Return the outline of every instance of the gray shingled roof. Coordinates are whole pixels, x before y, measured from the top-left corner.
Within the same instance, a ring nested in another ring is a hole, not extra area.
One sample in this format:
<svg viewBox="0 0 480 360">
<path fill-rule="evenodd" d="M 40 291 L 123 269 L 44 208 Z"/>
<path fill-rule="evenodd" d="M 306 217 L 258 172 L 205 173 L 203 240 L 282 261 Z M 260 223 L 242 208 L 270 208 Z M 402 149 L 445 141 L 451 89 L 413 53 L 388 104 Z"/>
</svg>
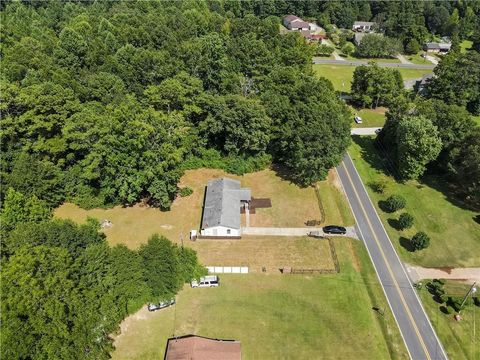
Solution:
<svg viewBox="0 0 480 360">
<path fill-rule="evenodd" d="M 429 42 L 431 43 L 426 43 L 426 48 L 429 49 L 443 49 L 448 50 L 451 48 L 451 44 L 449 43 L 439 43 Z"/>
<path fill-rule="evenodd" d="M 223 226 L 231 228 L 240 229 L 240 201 L 251 201 L 251 189 L 241 188 L 240 181 L 227 178 L 219 178 L 221 179 L 210 180 L 208 183 L 205 197 L 202 224 L 202 229 L 218 226 Z"/>
</svg>

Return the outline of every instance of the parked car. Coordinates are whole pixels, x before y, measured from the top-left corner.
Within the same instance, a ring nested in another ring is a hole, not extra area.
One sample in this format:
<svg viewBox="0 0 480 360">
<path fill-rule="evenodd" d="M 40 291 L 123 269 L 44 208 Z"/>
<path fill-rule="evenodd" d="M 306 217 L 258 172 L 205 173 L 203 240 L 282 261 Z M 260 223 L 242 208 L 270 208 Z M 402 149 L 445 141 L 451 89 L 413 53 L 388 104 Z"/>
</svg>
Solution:
<svg viewBox="0 0 480 360">
<path fill-rule="evenodd" d="M 346 228 L 341 226 L 334 225 L 331 225 L 323 227 L 323 232 L 327 234 L 338 234 L 345 235 L 346 233 Z"/>
<path fill-rule="evenodd" d="M 363 122 L 361 117 L 360 116 L 356 116 L 355 115 L 354 120 L 357 124 L 362 124 L 362 122 Z"/>
<path fill-rule="evenodd" d="M 153 311 L 165 308 L 175 304 L 175 300 L 173 297 L 173 299 L 161 302 L 157 304 L 148 303 L 148 309 L 149 311 Z"/>
<path fill-rule="evenodd" d="M 214 275 L 202 277 L 198 280 L 192 280 L 191 282 L 191 286 L 192 288 L 201 287 L 218 287 L 219 285 L 219 280 L 218 276 Z"/>
</svg>

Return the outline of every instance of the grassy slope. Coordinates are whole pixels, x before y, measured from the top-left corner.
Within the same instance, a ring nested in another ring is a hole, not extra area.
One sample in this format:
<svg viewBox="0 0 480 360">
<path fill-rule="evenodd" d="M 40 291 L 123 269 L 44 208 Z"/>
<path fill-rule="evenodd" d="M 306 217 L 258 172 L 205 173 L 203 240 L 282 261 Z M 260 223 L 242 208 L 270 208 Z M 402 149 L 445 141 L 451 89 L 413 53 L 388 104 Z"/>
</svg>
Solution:
<svg viewBox="0 0 480 360">
<path fill-rule="evenodd" d="M 240 340 L 242 344 L 242 359 L 306 359 L 323 358 L 390 359 L 389 349 L 394 352 L 393 358 L 402 359 L 407 357 L 402 341 L 365 251 L 360 242 L 353 240 L 335 240 L 338 255 L 341 265 L 341 273 L 336 275 L 305 276 L 264 274 L 234 275 L 222 275 L 220 288 L 192 289 L 186 286 L 177 297 L 177 307 L 153 313 L 129 322 L 127 329 L 116 342 L 117 349 L 113 354 L 113 359 L 162 359 L 167 338 L 174 334 L 178 336 L 193 333 L 209 337 Z M 372 306 L 388 307 L 384 317 L 371 310 Z"/>
<path fill-rule="evenodd" d="M 354 225 L 355 222 L 349 206 L 342 189 L 337 175 L 335 171 L 330 171 L 326 180 L 318 183 L 318 189 L 325 216 L 324 224 L 337 224 L 345 226 L 349 226 Z"/>
<path fill-rule="evenodd" d="M 456 321 L 453 317 L 453 311 L 449 314 L 444 314 L 440 309 L 441 304 L 434 301 L 431 294 L 424 287 L 419 291 L 422 302 L 441 341 L 448 355 L 451 360 L 467 360 L 480 359 L 480 329 L 477 322 L 480 317 L 480 308 L 473 305 L 473 301 L 469 298 L 464 309 L 461 311 L 462 321 Z M 465 295 L 469 289 L 469 285 L 459 283 L 452 281 L 447 281 L 445 287 L 446 293 L 454 296 L 461 297 Z"/>
<path fill-rule="evenodd" d="M 342 65 L 318 64 L 313 64 L 313 69 L 315 73 L 319 76 L 324 77 L 331 81 L 335 89 L 339 91 L 349 92 L 351 84 L 353 77 L 353 73 L 356 66 Z M 424 75 L 433 72 L 430 70 L 408 69 L 401 68 L 397 70 L 399 70 L 404 80 L 420 78 Z M 342 83 L 344 85 L 342 88 Z"/>
<path fill-rule="evenodd" d="M 427 59 L 422 57 L 423 51 L 413 55 L 405 55 L 406 59 L 411 62 L 415 64 L 426 65 L 432 65 L 432 63 L 428 60 Z"/>
<path fill-rule="evenodd" d="M 438 267 L 449 266 L 453 267 L 480 266 L 480 228 L 473 219 L 476 213 L 454 205 L 447 199 L 443 193 L 421 182 L 411 181 L 404 184 L 397 183 L 390 177 L 384 176 L 382 170 L 373 167 L 382 164 L 383 160 L 379 158 L 373 146 L 373 139 L 369 137 L 355 137 L 355 141 L 349 151 L 365 185 L 383 177 L 388 185 L 386 194 L 382 195 L 376 194 L 367 186 L 369 193 L 377 208 L 379 200 L 383 200 L 393 193 L 400 194 L 406 198 L 407 206 L 405 210 L 415 216 L 415 226 L 407 231 L 396 231 L 388 222 L 397 219 L 399 214 L 387 214 L 379 210 L 380 215 L 395 247 L 404 261 L 427 267 Z M 430 248 L 417 252 L 410 252 L 401 244 L 408 244 L 406 240 L 418 231 L 424 231 L 431 237 Z M 428 179 L 432 184 L 435 179 Z"/>
</svg>

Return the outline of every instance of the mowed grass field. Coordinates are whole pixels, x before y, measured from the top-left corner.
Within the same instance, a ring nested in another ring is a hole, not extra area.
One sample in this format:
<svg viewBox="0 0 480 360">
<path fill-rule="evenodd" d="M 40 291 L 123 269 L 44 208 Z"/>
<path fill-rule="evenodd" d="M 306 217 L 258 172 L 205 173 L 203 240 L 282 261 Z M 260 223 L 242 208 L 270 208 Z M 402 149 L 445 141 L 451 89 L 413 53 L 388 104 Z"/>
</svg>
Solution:
<svg viewBox="0 0 480 360">
<path fill-rule="evenodd" d="M 433 300 L 433 296 L 423 287 L 419 292 L 424 307 L 448 355 L 451 360 L 473 360 L 480 359 L 480 307 L 474 305 L 471 297 L 469 297 L 464 308 L 461 312 L 462 321 L 455 321 L 453 311 L 449 314 L 444 313 L 439 309 L 442 305 Z M 447 296 L 463 297 L 470 288 L 469 284 L 448 280 L 444 286 Z"/>
<path fill-rule="evenodd" d="M 162 359 L 168 337 L 194 334 L 215 338 L 241 340 L 243 359 L 407 359 L 407 355 L 402 340 L 362 244 L 358 240 L 339 239 L 334 240 L 340 262 L 341 272 L 335 275 L 319 275 L 313 276 L 261 274 L 235 275 L 220 275 L 221 286 L 217 288 L 191 289 L 187 284 L 177 297 L 177 304 L 173 307 L 150 314 L 144 309 L 122 322 L 122 332 L 115 340 L 116 351 L 111 354 L 114 360 L 133 359 Z M 384 316 L 374 311 L 372 307 L 387 308 Z"/>
<path fill-rule="evenodd" d="M 356 66 L 344 65 L 316 64 L 312 65 L 314 71 L 316 75 L 326 78 L 332 82 L 334 89 L 338 91 L 349 92 L 351 91 L 351 83 L 353 79 L 353 74 Z M 432 72 L 432 70 L 414 69 L 409 69 L 399 68 L 400 73 L 402 74 L 403 80 L 409 80 L 413 79 L 420 78 L 424 75 Z"/>
<path fill-rule="evenodd" d="M 385 114 L 388 109 L 384 107 L 380 107 L 373 109 L 355 109 L 350 107 L 352 114 L 352 127 L 358 128 L 371 127 L 383 127 L 385 123 L 386 119 Z M 362 118 L 362 124 L 355 123 L 353 119 L 357 115 Z"/>
<path fill-rule="evenodd" d="M 267 273 L 279 273 L 279 269 L 285 267 L 290 267 L 304 269 L 317 269 L 334 270 L 334 263 L 330 254 L 330 249 L 328 241 L 304 237 L 242 236 L 242 238 L 237 240 L 200 240 L 187 244 L 196 251 L 201 262 L 206 266 L 249 266 L 249 272 L 262 272 L 262 267 L 265 267 Z"/>
<path fill-rule="evenodd" d="M 447 198 L 445 194 L 430 185 L 440 188 L 443 184 L 437 184 L 433 178 L 426 178 L 428 182 L 410 181 L 402 184 L 397 182 L 391 177 L 385 175 L 382 166 L 390 166 L 391 163 L 379 155 L 373 146 L 373 138 L 356 136 L 349 150 L 350 154 L 373 201 L 395 247 L 404 261 L 426 267 L 470 267 L 480 266 L 480 226 L 473 220 L 477 213 L 456 205 Z M 379 209 L 378 202 L 385 199 L 392 194 L 400 194 L 407 200 L 406 208 L 397 213 L 391 214 L 385 213 Z M 415 252 L 407 251 L 408 241 L 417 231 L 425 231 L 431 237 L 430 246 L 426 249 Z M 414 227 L 405 231 L 399 231 L 393 228 L 390 224 L 394 225 L 400 213 L 405 211 L 413 215 L 415 219 Z M 386 194 L 377 194 L 370 189 L 368 184 L 383 179 L 387 185 Z"/>
<path fill-rule="evenodd" d="M 250 214 L 250 226 L 292 227 L 304 227 L 306 221 L 314 219 L 321 220 L 322 216 L 320 212 L 317 196 L 313 187 L 302 188 L 278 176 L 275 171 L 269 169 L 241 176 L 230 175 L 220 170 L 210 169 L 188 170 L 180 181 L 179 187 L 188 186 L 194 190 L 193 194 L 187 197 L 175 199 L 169 211 L 162 211 L 156 208 L 136 206 L 130 207 L 124 207 L 118 206 L 111 209 L 100 209 L 84 210 L 73 204 L 68 203 L 64 204 L 55 210 L 55 218 L 68 218 L 82 224 L 89 216 L 100 220 L 107 219 L 113 222 L 113 227 L 103 229 L 111 245 L 122 243 L 133 249 L 146 242 L 152 234 L 157 233 L 164 235 L 173 241 L 179 243 L 182 236 L 188 242 L 189 231 L 200 227 L 205 187 L 209 179 L 226 176 L 240 180 L 242 186 L 251 188 L 253 198 L 271 198 L 272 208 L 256 209 L 256 214 Z M 353 221 L 346 200 L 340 190 L 338 182 L 333 176 L 318 184 L 324 197 L 325 213 L 328 221 L 342 225 L 352 225 Z M 245 226 L 245 220 L 242 214 L 242 221 Z M 333 199 L 336 203 L 329 203 Z"/>
</svg>

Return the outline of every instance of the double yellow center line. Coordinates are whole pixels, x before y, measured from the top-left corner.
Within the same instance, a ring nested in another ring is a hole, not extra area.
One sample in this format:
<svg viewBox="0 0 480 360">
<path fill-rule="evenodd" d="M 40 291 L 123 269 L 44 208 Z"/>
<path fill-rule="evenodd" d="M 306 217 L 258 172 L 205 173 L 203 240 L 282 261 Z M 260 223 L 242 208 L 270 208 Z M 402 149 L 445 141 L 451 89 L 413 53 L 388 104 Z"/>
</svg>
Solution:
<svg viewBox="0 0 480 360">
<path fill-rule="evenodd" d="M 431 358 L 424 341 L 415 322 L 410 310 L 402 293 L 400 289 L 399 285 L 394 276 L 393 272 L 384 252 L 379 240 L 374 230 L 370 220 L 364 207 L 350 175 L 346 167 L 344 162 L 342 162 L 342 166 L 344 169 L 353 190 L 363 213 L 367 222 L 374 239 L 376 242 L 386 265 L 389 273 L 394 283 L 396 289 L 399 295 L 403 305 L 406 310 L 407 314 L 422 347 L 428 360 L 431 360 Z"/>
</svg>

